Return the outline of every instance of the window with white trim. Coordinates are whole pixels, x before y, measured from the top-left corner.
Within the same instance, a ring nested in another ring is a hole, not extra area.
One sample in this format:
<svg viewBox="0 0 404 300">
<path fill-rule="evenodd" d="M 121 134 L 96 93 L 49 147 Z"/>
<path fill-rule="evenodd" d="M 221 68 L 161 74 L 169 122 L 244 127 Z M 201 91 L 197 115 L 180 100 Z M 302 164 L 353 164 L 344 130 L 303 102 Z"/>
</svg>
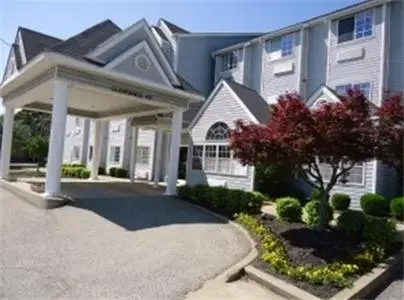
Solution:
<svg viewBox="0 0 404 300">
<path fill-rule="evenodd" d="M 342 19 L 338 21 L 338 43 L 342 43 L 350 41 L 356 39 L 360 39 L 366 37 L 373 36 L 374 13 L 373 8 L 372 10 L 368 10 L 361 12 L 349 17 Z"/>
<path fill-rule="evenodd" d="M 137 146 L 136 163 L 143 164 L 149 164 L 150 158 L 150 147 L 144 146 Z"/>
<path fill-rule="evenodd" d="M 195 145 L 197 146 L 193 146 L 192 167 L 193 170 L 200 170 L 202 169 L 203 151 L 203 146 L 201 145 Z"/>
<path fill-rule="evenodd" d="M 354 165 L 351 170 L 348 171 L 345 175 L 345 176 L 340 177 L 339 182 L 339 184 L 352 184 L 363 185 L 364 183 L 364 163 L 360 162 Z M 328 163 L 326 158 L 318 158 L 317 162 L 323 181 L 327 182 L 331 179 L 332 169 L 331 165 Z"/>
<path fill-rule="evenodd" d="M 365 82 L 363 83 L 348 84 L 340 85 L 336 86 L 335 91 L 336 89 L 337 94 L 344 96 L 346 95 L 348 90 L 350 89 L 357 90 L 361 91 L 368 100 L 372 99 L 371 98 L 371 94 L 372 90 L 371 91 L 371 86 L 370 82 Z"/>
<path fill-rule="evenodd" d="M 238 64 L 238 51 L 235 51 L 228 53 L 221 56 L 221 71 L 228 71 L 237 68 Z"/>
<path fill-rule="evenodd" d="M 216 171 L 217 151 L 217 145 L 207 145 L 205 146 L 204 161 L 204 170 L 209 171 L 215 172 Z"/>
<path fill-rule="evenodd" d="M 220 140 L 225 141 L 229 139 L 230 137 L 230 130 L 227 124 L 226 124 L 222 122 L 217 122 L 210 127 L 206 135 L 206 140 L 209 141 L 215 141 Z"/>
<path fill-rule="evenodd" d="M 293 54 L 295 44 L 294 33 L 290 34 L 288 34 L 283 36 L 272 39 L 266 42 L 265 47 L 267 52 L 270 53 L 270 60 L 274 60 L 290 56 Z"/>
<path fill-rule="evenodd" d="M 80 159 L 80 146 L 75 145 L 74 147 L 73 145 L 72 154 L 72 159 L 76 161 Z"/>
<path fill-rule="evenodd" d="M 294 39 L 292 34 L 288 35 L 282 36 L 281 43 L 281 56 L 284 57 L 292 55 L 294 46 Z"/>
<path fill-rule="evenodd" d="M 121 149 L 120 146 L 111 146 L 110 149 L 109 157 L 109 161 L 113 163 L 119 163 L 120 161 Z"/>
</svg>

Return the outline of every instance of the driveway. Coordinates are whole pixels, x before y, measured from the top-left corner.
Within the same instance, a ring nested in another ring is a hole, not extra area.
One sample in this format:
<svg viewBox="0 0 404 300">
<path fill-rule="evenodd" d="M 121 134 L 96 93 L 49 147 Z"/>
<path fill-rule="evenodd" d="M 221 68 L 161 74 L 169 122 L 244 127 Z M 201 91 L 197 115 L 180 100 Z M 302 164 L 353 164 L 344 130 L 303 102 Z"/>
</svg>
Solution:
<svg viewBox="0 0 404 300">
<path fill-rule="evenodd" d="M 249 250 L 249 244 L 245 237 L 231 226 L 194 207 L 187 203 L 174 199 L 156 195 L 135 196 L 130 190 L 113 192 L 114 190 L 103 185 L 98 185 L 95 193 L 88 193 L 73 206 L 68 206 L 48 211 L 40 211 L 4 190 L 0 189 L 0 299 L 129 299 L 156 300 L 183 299 L 188 292 L 198 288 L 208 279 L 220 273 L 246 255 Z"/>
</svg>

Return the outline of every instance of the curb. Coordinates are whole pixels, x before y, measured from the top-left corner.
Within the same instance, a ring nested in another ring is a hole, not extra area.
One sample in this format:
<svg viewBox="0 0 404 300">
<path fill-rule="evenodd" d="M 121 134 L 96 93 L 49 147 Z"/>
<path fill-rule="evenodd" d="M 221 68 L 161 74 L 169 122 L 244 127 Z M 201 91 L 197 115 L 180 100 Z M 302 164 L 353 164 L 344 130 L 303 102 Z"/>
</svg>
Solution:
<svg viewBox="0 0 404 300">
<path fill-rule="evenodd" d="M 30 204 L 40 209 L 52 209 L 60 207 L 65 205 L 72 201 L 70 199 L 59 197 L 47 197 L 41 194 L 36 193 L 30 190 L 26 190 L 10 182 L 4 180 L 0 180 L 0 186 L 6 190 L 12 193 L 21 199 Z"/>
<path fill-rule="evenodd" d="M 252 238 L 248 232 L 239 224 L 221 215 L 211 211 L 203 207 L 184 200 L 178 197 L 175 198 L 190 204 L 199 209 L 214 216 L 219 219 L 228 223 L 242 233 L 246 237 L 250 244 L 251 250 L 246 256 L 223 272 L 210 280 L 218 280 L 227 283 L 235 281 L 241 278 L 244 274 L 244 268 L 248 265 L 258 256 L 258 252 L 256 248 L 256 242 Z"/>
<path fill-rule="evenodd" d="M 299 288 L 273 276 L 262 271 L 256 268 L 251 266 L 245 267 L 245 272 L 247 276 L 259 284 L 265 287 L 279 295 L 287 299 L 300 300 L 321 300 L 321 299 Z M 337 299 L 342 300 L 341 297 Z"/>
</svg>

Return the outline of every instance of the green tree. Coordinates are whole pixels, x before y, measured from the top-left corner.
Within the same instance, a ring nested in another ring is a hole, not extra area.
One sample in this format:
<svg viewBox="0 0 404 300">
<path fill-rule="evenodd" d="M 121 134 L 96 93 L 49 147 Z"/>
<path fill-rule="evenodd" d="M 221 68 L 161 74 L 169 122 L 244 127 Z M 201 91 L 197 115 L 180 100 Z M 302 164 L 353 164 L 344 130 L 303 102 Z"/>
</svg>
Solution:
<svg viewBox="0 0 404 300">
<path fill-rule="evenodd" d="M 41 136 L 37 135 L 32 137 L 28 140 L 28 141 L 25 147 L 25 149 L 32 160 L 37 163 L 37 172 L 39 172 L 39 166 L 41 162 L 42 164 L 47 156 L 48 150 L 48 138 Z"/>
</svg>

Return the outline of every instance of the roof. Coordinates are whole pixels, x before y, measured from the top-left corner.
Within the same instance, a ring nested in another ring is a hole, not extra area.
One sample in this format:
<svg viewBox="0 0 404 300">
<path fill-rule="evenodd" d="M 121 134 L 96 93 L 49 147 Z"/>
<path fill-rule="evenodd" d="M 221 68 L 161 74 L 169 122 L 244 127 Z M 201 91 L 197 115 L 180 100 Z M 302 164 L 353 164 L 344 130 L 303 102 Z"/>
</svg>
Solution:
<svg viewBox="0 0 404 300">
<path fill-rule="evenodd" d="M 76 58 L 84 60 L 84 56 L 89 52 L 94 49 L 100 44 L 112 36 L 121 31 L 121 29 L 114 23 L 108 19 L 89 28 L 85 30 L 80 33 L 73 36 L 51 48 L 50 50 L 66 55 Z"/>
<path fill-rule="evenodd" d="M 156 31 L 161 38 L 167 41 L 168 41 L 167 37 L 166 36 L 160 28 L 156 26 L 152 26 L 153 29 L 156 30 Z"/>
<path fill-rule="evenodd" d="M 186 34 L 190 33 L 190 32 L 170 22 L 165 19 L 162 19 L 165 23 L 172 33 L 177 34 Z"/>
<path fill-rule="evenodd" d="M 247 108 L 256 118 L 259 122 L 265 124 L 269 122 L 270 114 L 269 105 L 256 91 L 245 86 L 235 82 L 236 81 L 226 79 L 225 81 L 229 86 L 237 95 Z"/>
<path fill-rule="evenodd" d="M 54 46 L 63 41 L 58 38 L 45 34 L 23 27 L 19 27 L 19 29 L 24 48 L 26 60 L 29 61 L 41 52 Z"/>
<path fill-rule="evenodd" d="M 250 40 L 232 45 L 218 50 L 212 53 L 213 55 L 217 55 L 230 50 L 240 48 L 244 46 L 252 43 L 257 42 L 263 39 L 267 39 L 271 38 L 304 28 L 306 25 L 320 22 L 325 19 L 330 18 L 335 18 L 340 17 L 345 14 L 350 13 L 350 11 L 354 9 L 358 9 L 365 6 L 370 6 L 372 7 L 391 0 L 364 0 L 342 8 L 312 18 L 290 25 L 277 29 L 268 32 L 258 37 L 250 39 Z"/>
</svg>

